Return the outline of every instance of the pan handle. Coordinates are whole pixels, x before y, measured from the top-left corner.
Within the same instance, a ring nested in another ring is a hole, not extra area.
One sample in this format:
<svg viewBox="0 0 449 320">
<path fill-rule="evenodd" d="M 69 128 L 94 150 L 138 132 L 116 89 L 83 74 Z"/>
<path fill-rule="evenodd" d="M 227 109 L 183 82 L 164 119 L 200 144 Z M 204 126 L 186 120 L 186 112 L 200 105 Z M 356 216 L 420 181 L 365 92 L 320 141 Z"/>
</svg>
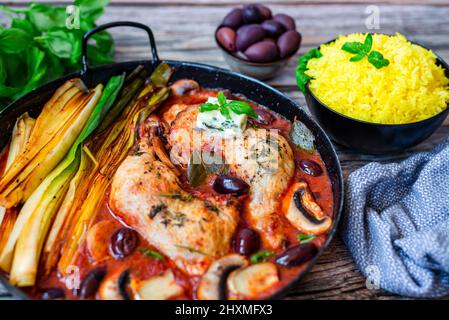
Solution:
<svg viewBox="0 0 449 320">
<path fill-rule="evenodd" d="M 81 75 L 84 80 L 90 80 L 91 76 L 91 69 L 88 63 L 87 52 L 87 45 L 89 40 L 95 33 L 103 31 L 110 28 L 117 27 L 132 27 L 141 29 L 145 31 L 148 36 L 152 54 L 152 65 L 155 66 L 160 62 L 158 55 L 153 33 L 151 29 L 146 25 L 140 23 L 128 21 L 118 21 L 104 24 L 96 27 L 90 30 L 84 34 L 82 42 L 82 66 Z"/>
</svg>

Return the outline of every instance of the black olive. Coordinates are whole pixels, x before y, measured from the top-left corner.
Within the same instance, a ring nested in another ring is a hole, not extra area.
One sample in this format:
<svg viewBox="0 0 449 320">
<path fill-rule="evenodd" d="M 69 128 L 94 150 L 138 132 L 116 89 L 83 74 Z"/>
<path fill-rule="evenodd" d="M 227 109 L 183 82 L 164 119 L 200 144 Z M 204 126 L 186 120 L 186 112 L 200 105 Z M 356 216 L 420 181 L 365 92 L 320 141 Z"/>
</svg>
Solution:
<svg viewBox="0 0 449 320">
<path fill-rule="evenodd" d="M 276 263 L 283 266 L 288 267 L 296 266 L 302 264 L 311 259 L 317 254 L 317 250 L 316 246 L 312 243 L 307 243 L 305 244 L 300 244 L 290 248 L 278 256 L 276 258 Z"/>
<path fill-rule="evenodd" d="M 250 228 L 242 228 L 236 233 L 234 241 L 234 250 L 238 253 L 244 255 L 249 255 L 255 252 L 259 249 L 260 245 L 260 237 L 258 233 L 254 230 Z"/>
<path fill-rule="evenodd" d="M 231 29 L 236 29 L 242 25 L 243 23 L 243 10 L 239 8 L 235 8 L 237 9 L 234 9 L 226 15 L 221 25 L 221 26 L 226 27 L 233 28 Z"/>
<path fill-rule="evenodd" d="M 97 291 L 106 273 L 106 269 L 104 267 L 100 267 L 90 271 L 86 276 L 82 282 L 80 288 L 80 297 L 86 299 L 92 297 Z"/>
<path fill-rule="evenodd" d="M 65 299 L 65 292 L 63 289 L 59 288 L 46 288 L 48 289 L 43 289 L 41 294 L 41 298 L 44 300 Z"/>
<path fill-rule="evenodd" d="M 111 254 L 114 258 L 118 259 L 122 259 L 128 256 L 134 251 L 138 244 L 138 237 L 137 232 L 131 229 L 127 228 L 121 228 L 114 233 L 111 237 L 110 248 Z"/>
<path fill-rule="evenodd" d="M 314 161 L 305 159 L 304 159 L 299 162 L 299 166 L 302 171 L 307 174 L 315 177 L 320 176 L 323 172 L 323 171 L 320 165 Z"/>
<path fill-rule="evenodd" d="M 243 19 L 246 24 L 255 23 L 259 23 L 263 21 L 264 17 L 262 13 L 259 8 L 255 5 L 248 5 L 244 7 L 243 12 Z"/>
<path fill-rule="evenodd" d="M 243 180 L 233 176 L 227 175 L 221 175 L 216 178 L 213 185 L 213 189 L 218 193 L 223 194 L 231 194 L 242 195 L 248 193 L 250 186 Z"/>
</svg>

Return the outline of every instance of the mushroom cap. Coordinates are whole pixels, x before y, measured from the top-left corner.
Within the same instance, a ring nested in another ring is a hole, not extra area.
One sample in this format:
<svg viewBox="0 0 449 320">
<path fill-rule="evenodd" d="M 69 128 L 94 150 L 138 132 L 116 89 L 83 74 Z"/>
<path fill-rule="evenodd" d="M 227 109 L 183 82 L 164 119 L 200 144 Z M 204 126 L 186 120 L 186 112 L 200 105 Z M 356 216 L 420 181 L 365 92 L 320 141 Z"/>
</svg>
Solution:
<svg viewBox="0 0 449 320">
<path fill-rule="evenodd" d="M 201 279 L 198 287 L 197 294 L 198 299 L 203 300 L 217 300 L 225 298 L 225 289 L 224 287 L 226 278 L 230 272 L 238 268 L 244 267 L 249 264 L 247 260 L 244 256 L 236 254 L 231 254 L 223 257 L 213 262 L 208 269 Z"/>
</svg>

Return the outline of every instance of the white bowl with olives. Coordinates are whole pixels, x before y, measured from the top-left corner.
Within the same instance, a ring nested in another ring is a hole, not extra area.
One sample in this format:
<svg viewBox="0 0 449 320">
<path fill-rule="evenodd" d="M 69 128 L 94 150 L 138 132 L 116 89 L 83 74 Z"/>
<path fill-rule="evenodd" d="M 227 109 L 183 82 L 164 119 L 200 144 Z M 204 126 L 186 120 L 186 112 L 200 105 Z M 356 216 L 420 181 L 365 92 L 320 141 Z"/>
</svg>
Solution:
<svg viewBox="0 0 449 320">
<path fill-rule="evenodd" d="M 242 7 L 232 9 L 224 18 L 215 33 L 215 38 L 218 45 L 222 50 L 225 60 L 233 70 L 259 79 L 264 80 L 274 77 L 288 62 L 288 61 L 298 50 L 300 46 L 302 37 L 300 33 L 296 30 L 296 24 L 294 19 L 288 15 L 280 13 L 273 15 L 270 9 L 266 6 L 259 4 L 250 4 Z"/>
</svg>

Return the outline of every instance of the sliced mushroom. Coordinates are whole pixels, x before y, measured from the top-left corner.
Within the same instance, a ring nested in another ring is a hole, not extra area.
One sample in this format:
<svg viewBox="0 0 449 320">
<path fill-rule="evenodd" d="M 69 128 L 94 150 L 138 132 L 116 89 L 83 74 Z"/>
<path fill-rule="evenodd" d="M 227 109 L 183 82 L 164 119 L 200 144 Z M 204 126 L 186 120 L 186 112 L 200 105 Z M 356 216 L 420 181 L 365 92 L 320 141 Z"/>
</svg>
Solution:
<svg viewBox="0 0 449 320">
<path fill-rule="evenodd" d="M 245 257 L 237 254 L 230 254 L 219 259 L 213 262 L 201 279 L 198 287 L 197 294 L 198 299 L 203 300 L 218 300 L 225 299 L 225 288 L 226 278 L 230 272 L 238 268 L 245 267 L 248 263 Z"/>
<path fill-rule="evenodd" d="M 116 273 L 111 276 L 107 277 L 102 283 L 99 289 L 99 295 L 100 299 L 105 300 L 131 300 L 131 296 L 128 292 L 128 288 L 130 281 L 130 274 L 128 269 L 120 273 Z"/>
<path fill-rule="evenodd" d="M 155 116 L 151 116 L 146 120 L 146 125 L 149 132 L 149 137 L 151 145 L 152 145 L 157 157 L 166 165 L 175 172 L 175 174 L 179 176 L 179 171 L 171 161 L 164 144 L 162 140 L 161 134 L 166 131 L 162 121 L 161 121 Z"/>
<path fill-rule="evenodd" d="M 262 293 L 269 289 L 274 285 L 279 282 L 279 277 L 276 265 L 270 262 L 265 262 L 263 263 L 255 264 L 248 267 L 239 269 L 232 272 L 227 279 L 227 285 L 230 292 L 235 295 L 242 296 L 250 298 L 259 297 L 261 293 Z"/>
<path fill-rule="evenodd" d="M 316 202 L 310 190 L 305 182 L 296 182 L 287 196 L 288 208 L 286 211 L 286 218 L 298 229 L 308 234 L 318 235 L 327 231 L 330 227 L 332 223 L 332 219 L 324 214 L 323 210 L 321 208 Z"/>
<path fill-rule="evenodd" d="M 87 234 L 86 243 L 87 249 L 91 258 L 95 260 L 96 262 L 100 262 L 111 257 L 109 253 L 109 244 L 111 236 L 117 228 L 116 224 L 112 221 L 104 220 L 97 223 L 90 228 Z"/>
<path fill-rule="evenodd" d="M 200 88 L 199 84 L 196 81 L 187 79 L 180 79 L 182 80 L 178 80 L 171 85 L 171 87 L 172 91 L 175 95 L 180 96 L 184 95 L 189 92 L 199 90 Z"/>
<path fill-rule="evenodd" d="M 136 300 L 165 300 L 179 296 L 184 293 L 184 288 L 177 284 L 172 270 L 168 269 L 162 274 L 158 276 L 153 277 L 147 280 L 136 282 L 133 281 L 132 286 L 134 286 L 135 292 L 135 296 Z"/>
</svg>

